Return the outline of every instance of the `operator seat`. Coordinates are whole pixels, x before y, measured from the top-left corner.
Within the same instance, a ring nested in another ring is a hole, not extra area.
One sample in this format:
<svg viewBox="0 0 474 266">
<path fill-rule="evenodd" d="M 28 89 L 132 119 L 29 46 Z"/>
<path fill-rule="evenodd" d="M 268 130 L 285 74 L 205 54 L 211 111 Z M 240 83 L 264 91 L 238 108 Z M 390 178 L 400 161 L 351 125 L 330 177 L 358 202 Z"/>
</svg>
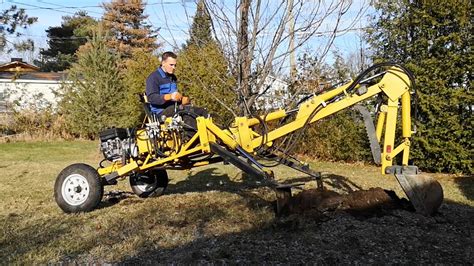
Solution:
<svg viewBox="0 0 474 266">
<path fill-rule="evenodd" d="M 148 121 L 151 122 L 159 122 L 159 119 L 157 115 L 151 111 L 151 104 L 149 103 L 145 94 L 139 93 L 138 95 L 139 99 L 143 106 L 145 113 L 147 119 L 148 117 Z"/>
</svg>

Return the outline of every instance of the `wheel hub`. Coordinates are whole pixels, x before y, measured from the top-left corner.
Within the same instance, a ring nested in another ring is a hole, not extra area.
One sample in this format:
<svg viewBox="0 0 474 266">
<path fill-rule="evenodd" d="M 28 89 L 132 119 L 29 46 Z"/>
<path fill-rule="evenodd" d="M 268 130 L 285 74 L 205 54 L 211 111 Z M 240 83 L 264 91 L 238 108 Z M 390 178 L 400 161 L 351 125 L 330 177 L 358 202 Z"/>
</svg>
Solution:
<svg viewBox="0 0 474 266">
<path fill-rule="evenodd" d="M 66 177 L 62 185 L 61 192 L 64 199 L 68 204 L 75 206 L 79 205 L 85 202 L 89 195 L 90 188 L 86 178 L 79 174 L 73 174 Z"/>
<path fill-rule="evenodd" d="M 142 191 L 144 192 L 148 191 L 156 186 L 157 182 L 156 178 L 153 178 L 145 175 L 141 175 L 136 177 L 137 179 L 137 183 L 136 187 Z"/>
</svg>

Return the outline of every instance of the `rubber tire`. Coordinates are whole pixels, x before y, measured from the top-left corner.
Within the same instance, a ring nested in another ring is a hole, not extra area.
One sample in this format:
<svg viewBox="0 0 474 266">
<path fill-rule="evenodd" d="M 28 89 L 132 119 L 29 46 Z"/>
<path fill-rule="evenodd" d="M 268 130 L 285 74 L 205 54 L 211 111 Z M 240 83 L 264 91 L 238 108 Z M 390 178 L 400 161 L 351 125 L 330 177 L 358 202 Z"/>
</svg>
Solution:
<svg viewBox="0 0 474 266">
<path fill-rule="evenodd" d="M 130 176 L 130 185 L 133 192 L 141 198 L 156 197 L 163 195 L 168 185 L 169 179 L 166 170 L 159 169 L 157 170 L 151 170 L 147 172 L 140 174 Z M 145 191 L 138 186 L 140 186 L 138 178 L 142 178 L 145 177 L 149 177 L 148 182 L 150 185 Z"/>
<path fill-rule="evenodd" d="M 56 179 L 54 189 L 54 193 L 55 199 L 59 207 L 66 213 L 72 213 L 89 212 L 93 210 L 98 206 L 102 199 L 104 191 L 104 188 L 99 175 L 96 170 L 92 167 L 86 164 L 79 163 L 77 164 L 73 164 L 67 167 L 61 171 Z M 89 194 L 85 202 L 79 205 L 71 205 L 65 201 L 61 192 L 62 186 L 66 178 L 73 174 L 79 174 L 85 178 L 89 186 Z"/>
</svg>

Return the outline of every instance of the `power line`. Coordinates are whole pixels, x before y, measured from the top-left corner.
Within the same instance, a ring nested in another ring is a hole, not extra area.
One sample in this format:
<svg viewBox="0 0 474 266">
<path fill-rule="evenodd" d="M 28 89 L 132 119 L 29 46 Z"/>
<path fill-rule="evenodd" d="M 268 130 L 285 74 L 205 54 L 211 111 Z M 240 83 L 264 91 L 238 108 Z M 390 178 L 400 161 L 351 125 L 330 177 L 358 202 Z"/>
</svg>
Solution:
<svg viewBox="0 0 474 266">
<path fill-rule="evenodd" d="M 38 1 L 40 2 L 51 5 L 55 6 L 59 6 L 59 7 L 64 8 L 71 9 L 69 8 L 80 9 L 78 8 L 67 6 L 57 4 L 48 2 L 41 0 Z M 103 14 L 100 12 L 93 11 L 87 10 L 87 12 L 93 13 L 101 15 Z M 85 7 L 80 7 L 81 9 Z M 90 7 L 92 7 L 91 5 Z"/>
<path fill-rule="evenodd" d="M 30 4 L 15 1 L 11 0 L 6 0 L 9 2 L 17 4 L 23 5 L 40 9 L 44 9 L 51 10 L 60 11 L 57 9 L 74 9 L 95 8 L 103 8 L 103 5 L 98 5 L 78 6 L 66 6 L 48 2 L 44 1 L 38 1 L 40 2 L 51 5 L 58 6 L 58 8 L 55 8 Z M 142 3 L 142 5 L 147 6 L 161 5 L 176 4 L 183 4 L 187 3 L 194 2 L 194 0 L 185 0 L 181 1 L 161 1 L 153 3 Z M 115 5 L 122 5 L 124 6 L 128 4 L 124 3 L 115 3 Z"/>
<path fill-rule="evenodd" d="M 66 37 L 50 37 L 46 35 L 36 35 L 20 33 L 20 36 L 30 37 L 41 38 L 46 39 L 47 38 L 51 40 L 69 40 L 84 39 L 88 39 L 89 37 L 74 36 Z"/>
<path fill-rule="evenodd" d="M 35 5 L 28 4 L 14 1 L 10 0 L 8 1 L 15 4 L 17 4 L 27 6 L 34 7 L 40 9 L 50 10 L 53 11 L 64 13 L 72 14 L 74 15 L 75 13 L 67 11 L 61 11 L 54 8 L 48 7 L 43 7 Z"/>
<path fill-rule="evenodd" d="M 104 5 L 75 6 L 67 6 L 51 3 L 44 1 L 40 1 L 44 3 L 57 6 L 59 7 L 50 7 L 24 3 L 12 0 L 7 1 L 11 3 L 26 6 L 33 8 L 23 8 L 26 10 L 30 10 L 39 9 L 53 11 L 61 13 L 76 15 L 76 13 L 74 12 L 62 10 L 63 9 L 74 9 L 95 8 L 104 8 Z M 185 5 L 186 2 L 194 2 L 194 0 L 184 0 L 180 1 L 163 1 L 152 3 L 141 3 L 145 6 L 163 5 L 172 4 L 181 4 Z M 86 10 L 85 11 L 96 14 L 103 15 L 103 13 L 98 12 L 94 11 Z M 120 4 L 122 3 L 116 3 L 116 5 L 121 5 L 125 6 L 127 3 Z M 91 16 L 92 17 L 99 20 L 102 18 Z"/>
</svg>

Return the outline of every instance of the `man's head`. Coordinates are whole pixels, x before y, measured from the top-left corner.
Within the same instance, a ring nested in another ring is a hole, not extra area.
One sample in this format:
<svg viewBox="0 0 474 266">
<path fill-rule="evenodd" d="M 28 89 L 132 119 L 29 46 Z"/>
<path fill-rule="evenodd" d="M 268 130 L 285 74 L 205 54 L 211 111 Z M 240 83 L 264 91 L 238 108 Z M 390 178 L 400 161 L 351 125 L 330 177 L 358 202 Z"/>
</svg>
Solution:
<svg viewBox="0 0 474 266">
<path fill-rule="evenodd" d="M 177 62 L 177 55 L 174 53 L 169 51 L 164 53 L 163 53 L 161 57 L 161 67 L 165 72 L 169 74 L 173 74 L 175 70 Z"/>
</svg>

